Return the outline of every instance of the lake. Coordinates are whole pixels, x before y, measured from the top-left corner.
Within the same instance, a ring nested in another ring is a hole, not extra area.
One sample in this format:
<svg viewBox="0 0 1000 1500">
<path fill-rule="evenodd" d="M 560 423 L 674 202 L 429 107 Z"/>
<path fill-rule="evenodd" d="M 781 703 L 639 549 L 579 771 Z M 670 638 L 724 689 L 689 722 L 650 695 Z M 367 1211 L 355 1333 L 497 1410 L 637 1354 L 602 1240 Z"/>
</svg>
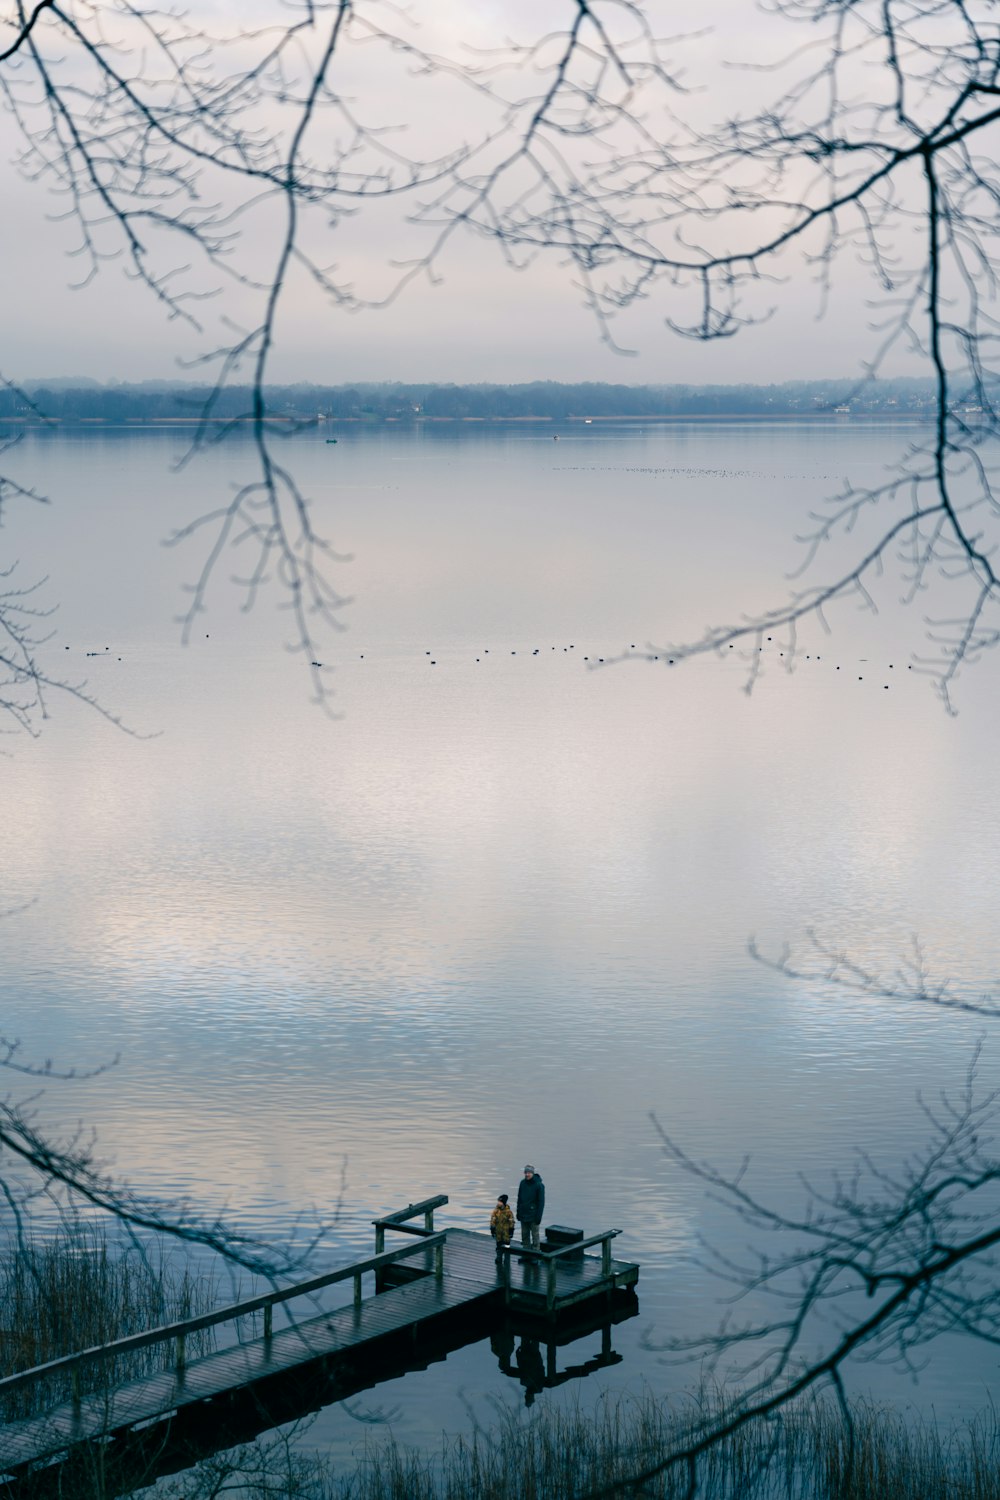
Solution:
<svg viewBox="0 0 1000 1500">
<path fill-rule="evenodd" d="M 438 1191 L 450 1194 L 449 1222 L 484 1228 L 498 1192 L 514 1193 L 526 1160 L 547 1182 L 549 1221 L 624 1231 L 615 1253 L 641 1262 L 640 1314 L 613 1334 L 621 1365 L 542 1400 L 685 1382 L 656 1352 L 657 1340 L 715 1326 L 724 1289 L 706 1271 L 701 1238 L 737 1254 L 749 1235 L 664 1155 L 651 1115 L 693 1156 L 733 1172 L 750 1152 L 749 1183 L 781 1209 L 802 1205 L 801 1174 L 823 1188 L 860 1146 L 895 1167 L 924 1139 L 918 1097 L 959 1090 L 979 1036 L 983 1091 L 997 1083 L 997 1040 L 984 1021 L 783 980 L 748 954 L 750 935 L 771 956 L 812 929 L 866 963 L 891 968 L 918 935 L 938 971 L 977 996 L 995 975 L 1000 806 L 993 790 L 1000 698 L 995 660 L 962 677 L 953 719 L 908 664 L 925 637 L 920 607 L 899 608 L 900 578 L 883 580 L 877 617 L 848 604 L 802 631 L 793 664 L 773 640 L 752 695 L 739 651 L 669 666 L 664 646 L 783 599 L 807 513 L 848 479 L 876 484 L 914 429 L 826 423 L 702 424 L 548 427 L 379 429 L 322 428 L 287 439 L 282 449 L 338 552 L 345 632 L 324 643 L 341 718 L 331 722 L 314 707 L 275 592 L 244 615 L 225 560 L 192 643 L 183 647 L 176 619 L 204 556 L 205 539 L 166 549 L 161 540 L 253 474 L 250 442 L 236 435 L 178 471 L 185 439 L 175 431 L 30 433 L 3 461 L 52 501 L 7 505 L 4 552 L 58 609 L 46 658 L 139 732 L 125 735 L 88 709 L 56 700 L 41 739 L 8 738 L 0 798 L 8 850 L 0 880 L 2 919 L 2 1029 L 31 1055 L 84 1068 L 121 1054 L 112 1072 L 46 1092 L 42 1116 L 58 1129 L 84 1121 L 124 1176 L 165 1198 L 189 1196 L 253 1232 L 281 1236 L 310 1205 L 337 1219 L 318 1252 L 323 1266 L 371 1252 L 371 1218 Z M 373 1435 L 363 1417 L 386 1416 L 400 1441 L 431 1445 L 520 1395 L 485 1344 L 319 1416 L 310 1439 L 346 1458 Z M 996 1353 L 968 1342 L 934 1345 L 918 1383 L 876 1366 L 857 1371 L 854 1386 L 947 1415 L 983 1407 L 995 1383 Z"/>
</svg>

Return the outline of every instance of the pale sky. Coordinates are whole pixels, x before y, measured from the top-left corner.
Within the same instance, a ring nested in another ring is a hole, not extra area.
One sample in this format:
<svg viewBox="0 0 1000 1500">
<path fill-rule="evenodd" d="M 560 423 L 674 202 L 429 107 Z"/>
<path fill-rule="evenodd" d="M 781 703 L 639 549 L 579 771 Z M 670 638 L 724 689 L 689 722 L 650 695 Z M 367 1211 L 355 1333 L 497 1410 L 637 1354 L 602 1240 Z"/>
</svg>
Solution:
<svg viewBox="0 0 1000 1500">
<path fill-rule="evenodd" d="M 767 322 L 709 346 L 675 335 L 664 320 L 683 306 L 666 286 L 632 307 L 615 322 L 616 338 L 635 354 L 616 354 L 603 343 L 571 270 L 553 253 L 522 272 L 509 269 L 496 246 L 461 230 L 440 259 L 436 283 L 420 277 L 389 306 L 352 313 L 337 307 L 301 277 L 289 283 L 282 304 L 270 377 L 278 382 L 591 380 L 636 383 L 767 381 L 857 374 L 872 348 L 869 275 L 845 255 L 824 315 L 814 272 L 791 258 L 782 268 L 786 280 L 762 291 L 759 307 L 776 309 Z M 184 363 L 227 340 L 229 325 L 251 326 L 257 318 L 247 294 L 230 285 L 197 308 L 205 328 L 200 336 L 165 317 L 163 308 L 113 260 L 84 289 L 72 289 L 81 263 L 70 256 L 78 237 L 71 223 L 57 219 L 64 206 L 43 183 L 26 182 L 11 162 L 18 145 L 13 122 L 0 118 L 3 204 L 0 250 L 7 290 L 0 373 L 19 381 L 76 374 L 108 381 L 184 376 Z M 802 39 L 802 29 L 758 10 L 755 0 L 707 0 L 696 16 L 706 32 L 677 43 L 676 52 L 691 92 L 674 98 L 684 117 L 706 119 L 776 85 L 774 76 L 733 71 L 726 59 L 771 58 Z M 398 138 L 446 149 L 473 137 L 485 120 L 474 97 L 442 80 L 399 80 L 375 54 L 361 49 L 349 82 L 354 110 L 365 119 L 407 126 Z M 326 264 L 335 261 L 366 296 L 380 297 L 398 275 L 393 263 L 416 253 L 425 242 L 405 220 L 412 201 L 370 209 L 317 232 L 317 254 Z M 509 36 L 535 35 L 573 10 L 564 0 L 545 0 L 542 5 L 479 3 L 470 11 L 442 0 L 421 40 L 437 49 L 467 40 L 481 47 Z M 690 12 L 672 0 L 654 0 L 644 8 L 659 34 L 677 33 Z M 259 270 L 257 255 L 273 227 L 258 215 L 242 219 L 240 252 Z M 288 15 L 275 0 L 256 0 L 255 11 Z M 919 373 L 916 361 L 896 359 L 892 373 Z M 208 292 L 221 284 L 210 270 L 196 285 Z"/>
</svg>

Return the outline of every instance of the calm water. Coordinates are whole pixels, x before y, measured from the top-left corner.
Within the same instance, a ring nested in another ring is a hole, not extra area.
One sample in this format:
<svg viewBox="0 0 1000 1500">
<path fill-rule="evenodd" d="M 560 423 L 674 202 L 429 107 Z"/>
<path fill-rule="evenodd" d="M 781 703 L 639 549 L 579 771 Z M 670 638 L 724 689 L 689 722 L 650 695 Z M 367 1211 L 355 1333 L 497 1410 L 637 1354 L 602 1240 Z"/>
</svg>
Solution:
<svg viewBox="0 0 1000 1500">
<path fill-rule="evenodd" d="M 576 1392 L 681 1380 L 646 1345 L 715 1323 L 720 1289 L 701 1268 L 700 1235 L 732 1251 L 746 1238 L 660 1151 L 650 1112 L 694 1155 L 731 1168 L 752 1151 L 751 1184 L 781 1207 L 801 1204 L 800 1172 L 821 1185 L 861 1144 L 895 1164 L 922 1138 L 915 1095 L 959 1086 L 983 1024 L 784 982 L 748 958 L 748 935 L 772 953 L 811 927 L 870 963 L 891 963 L 918 933 L 941 970 L 978 994 L 996 974 L 998 672 L 990 661 L 964 679 L 953 720 L 905 664 L 923 636 L 918 614 L 896 608 L 899 580 L 887 579 L 876 620 L 844 607 L 829 638 L 812 630 L 790 675 L 774 641 L 752 698 L 736 652 L 674 668 L 638 660 L 595 672 L 583 661 L 681 638 L 783 596 L 804 514 L 846 478 L 875 481 L 910 436 L 904 429 L 704 426 L 646 430 L 509 428 L 298 436 L 285 452 L 339 550 L 348 630 L 329 647 L 342 719 L 331 724 L 309 705 L 302 666 L 284 650 L 287 619 L 270 597 L 245 617 L 223 569 L 199 638 L 184 650 L 174 620 L 202 554 L 164 549 L 160 540 L 252 472 L 249 445 L 235 439 L 176 474 L 177 433 L 31 437 L 4 461 L 53 499 L 8 510 L 4 551 L 60 605 L 50 657 L 150 738 L 130 738 L 74 705 L 56 703 L 41 741 L 9 740 L 0 795 L 6 836 L 0 908 L 35 903 L 0 924 L 2 1028 L 34 1054 L 84 1066 L 121 1053 L 117 1069 L 90 1083 L 51 1091 L 41 1107 L 54 1122 L 87 1121 L 124 1175 L 164 1196 L 190 1195 L 260 1232 L 280 1234 L 303 1209 L 344 1204 L 320 1255 L 331 1266 L 371 1246 L 371 1217 L 440 1190 L 451 1194 L 453 1221 L 477 1227 L 531 1159 L 547 1181 L 550 1221 L 625 1229 L 619 1253 L 641 1261 L 640 1316 L 614 1333 L 624 1363 Z M 372 1395 L 403 1441 L 433 1441 L 513 1394 L 486 1345 Z M 947 1412 L 982 1406 L 995 1380 L 995 1352 L 939 1347 L 917 1386 L 866 1368 L 858 1384 Z M 313 1434 L 345 1454 L 371 1436 L 355 1408 L 324 1413 Z M 986 1038 L 983 1087 L 997 1082 L 997 1039 Z"/>
</svg>

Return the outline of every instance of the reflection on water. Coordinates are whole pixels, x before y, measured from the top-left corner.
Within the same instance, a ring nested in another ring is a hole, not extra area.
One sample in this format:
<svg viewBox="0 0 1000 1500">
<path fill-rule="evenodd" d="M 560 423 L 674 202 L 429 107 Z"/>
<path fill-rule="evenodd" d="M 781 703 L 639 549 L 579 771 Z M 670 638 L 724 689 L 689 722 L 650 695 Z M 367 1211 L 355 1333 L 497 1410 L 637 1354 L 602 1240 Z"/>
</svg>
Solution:
<svg viewBox="0 0 1000 1500">
<path fill-rule="evenodd" d="M 959 986 L 978 994 L 994 973 L 999 804 L 990 796 L 998 723 L 993 663 L 977 669 L 951 721 L 905 664 L 918 621 L 883 596 L 880 617 L 835 616 L 833 636 L 804 640 L 792 673 L 775 640 L 752 698 L 738 653 L 672 668 L 641 653 L 782 596 L 800 516 L 842 477 L 878 476 L 905 440 L 891 432 L 797 426 L 584 431 L 554 445 L 538 432 L 346 434 L 334 449 L 308 433 L 290 441 L 289 458 L 347 564 L 350 631 L 329 647 L 342 720 L 332 725 L 311 709 L 272 599 L 247 618 L 220 592 L 200 640 L 182 650 L 173 620 L 197 559 L 159 548 L 162 536 L 241 478 L 251 458 L 237 439 L 177 476 L 175 436 L 29 438 L 14 455 L 54 504 L 8 514 L 7 549 L 61 601 L 54 650 L 150 740 L 129 738 L 62 704 L 38 744 L 11 744 L 1 792 L 8 858 L 0 872 L 0 909 L 35 902 L 0 925 L 2 1025 L 34 1054 L 84 1065 L 122 1054 L 110 1075 L 49 1093 L 43 1108 L 67 1126 L 85 1118 L 126 1175 L 167 1195 L 192 1194 L 255 1230 L 282 1231 L 305 1204 L 344 1205 L 322 1253 L 334 1264 L 369 1242 L 369 1220 L 388 1206 L 447 1191 L 457 1224 L 478 1229 L 530 1159 L 546 1177 L 550 1219 L 624 1230 L 622 1254 L 643 1264 L 643 1326 L 662 1333 L 700 1330 L 717 1317 L 719 1288 L 704 1271 L 701 1236 L 731 1247 L 743 1236 L 660 1152 L 650 1111 L 696 1156 L 732 1169 L 751 1150 L 751 1185 L 783 1207 L 801 1201 L 800 1172 L 821 1183 L 861 1145 L 894 1163 L 919 1139 L 918 1085 L 930 1095 L 959 1083 L 981 1023 L 782 981 L 747 956 L 749 933 L 771 954 L 812 926 L 868 963 L 892 964 L 916 931 Z M 513 1384 L 487 1348 L 470 1348 L 383 1393 L 403 1441 L 461 1427 Z M 934 1356 L 915 1397 L 942 1410 L 979 1404 L 993 1361 L 970 1349 Z M 620 1330 L 625 1363 L 589 1385 L 684 1379 L 658 1365 L 631 1324 Z M 320 1440 L 351 1449 L 360 1439 L 351 1415 L 332 1410 L 317 1424 Z M 592 671 L 593 661 L 633 649 L 637 659 Z M 914 1394 L 869 1369 L 864 1383 Z M 997 1073 L 990 1039 L 982 1082 Z"/>
<path fill-rule="evenodd" d="M 500 1373 L 516 1381 L 523 1387 L 525 1407 L 530 1407 L 541 1392 L 583 1379 L 622 1363 L 623 1356 L 612 1347 L 612 1333 L 614 1324 L 637 1315 L 639 1309 L 636 1297 L 631 1295 L 617 1303 L 614 1317 L 608 1316 L 600 1326 L 600 1344 L 596 1347 L 594 1338 L 578 1332 L 557 1337 L 555 1329 L 541 1332 L 537 1326 L 510 1318 L 490 1336 L 490 1347 L 497 1360 Z M 566 1344 L 574 1346 L 567 1353 Z"/>
</svg>

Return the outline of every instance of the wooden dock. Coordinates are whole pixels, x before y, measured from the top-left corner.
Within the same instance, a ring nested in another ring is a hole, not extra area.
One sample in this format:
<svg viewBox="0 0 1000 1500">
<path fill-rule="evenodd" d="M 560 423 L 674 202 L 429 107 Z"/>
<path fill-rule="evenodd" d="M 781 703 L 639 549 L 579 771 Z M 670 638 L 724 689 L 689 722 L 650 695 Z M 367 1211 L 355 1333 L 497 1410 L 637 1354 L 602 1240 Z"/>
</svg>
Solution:
<svg viewBox="0 0 1000 1500">
<path fill-rule="evenodd" d="M 442 1336 L 466 1343 L 465 1329 L 480 1337 L 514 1317 L 529 1321 L 556 1347 L 559 1325 L 594 1310 L 610 1311 L 614 1298 L 633 1294 L 639 1266 L 611 1258 L 612 1230 L 553 1255 L 514 1247 L 498 1261 L 491 1236 L 454 1228 L 434 1232 L 433 1213 L 449 1200 L 442 1195 L 375 1221 L 376 1255 L 340 1270 L 203 1315 L 75 1354 L 0 1381 L 0 1396 L 55 1376 L 70 1377 L 77 1392 L 81 1370 L 128 1353 L 165 1344 L 173 1345 L 172 1368 L 87 1395 L 77 1395 L 39 1416 L 7 1422 L 0 1431 L 0 1473 L 16 1481 L 40 1464 L 50 1464 L 84 1444 L 118 1438 L 159 1419 L 207 1409 L 240 1393 L 274 1388 L 279 1379 L 320 1362 L 325 1370 L 364 1370 L 364 1387 L 396 1373 L 401 1351 L 419 1368 L 422 1344 L 440 1346 Z M 272 1308 L 296 1298 L 311 1297 L 344 1280 L 354 1282 L 352 1304 L 306 1317 L 275 1333 Z M 262 1313 L 263 1333 L 188 1360 L 185 1346 L 192 1333 Z M 386 1231 L 410 1236 L 401 1248 L 385 1250 Z M 363 1277 L 374 1276 L 375 1294 L 363 1296 Z M 579 1251 L 600 1246 L 599 1256 Z M 411 1222 L 423 1216 L 422 1228 Z"/>
</svg>

